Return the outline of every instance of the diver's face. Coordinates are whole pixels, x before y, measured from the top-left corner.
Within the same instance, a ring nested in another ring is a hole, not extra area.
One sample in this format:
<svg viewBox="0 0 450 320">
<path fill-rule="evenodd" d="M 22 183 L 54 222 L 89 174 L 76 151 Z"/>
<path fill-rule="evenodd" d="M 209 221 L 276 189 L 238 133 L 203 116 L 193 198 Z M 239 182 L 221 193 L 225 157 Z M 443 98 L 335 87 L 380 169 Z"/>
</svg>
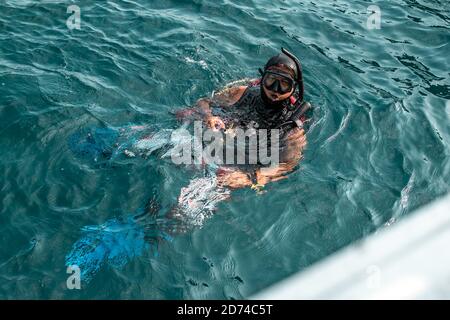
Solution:
<svg viewBox="0 0 450 320">
<path fill-rule="evenodd" d="M 273 102 L 282 101 L 290 97 L 295 89 L 294 83 L 292 78 L 289 74 L 289 70 L 283 66 L 278 66 L 273 68 L 269 68 L 268 72 L 263 78 L 263 89 L 267 97 Z M 277 87 L 277 90 L 273 90 L 272 87 Z M 278 74 L 287 76 L 285 77 L 276 75 Z M 273 84 L 277 81 L 276 85 Z"/>
</svg>

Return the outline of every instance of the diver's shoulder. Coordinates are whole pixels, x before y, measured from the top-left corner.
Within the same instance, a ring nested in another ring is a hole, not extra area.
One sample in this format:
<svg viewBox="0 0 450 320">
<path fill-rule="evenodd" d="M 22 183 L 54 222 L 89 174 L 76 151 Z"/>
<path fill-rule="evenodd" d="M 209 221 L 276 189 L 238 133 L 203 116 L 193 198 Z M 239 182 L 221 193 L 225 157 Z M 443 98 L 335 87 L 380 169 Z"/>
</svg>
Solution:
<svg viewBox="0 0 450 320">
<path fill-rule="evenodd" d="M 241 85 L 243 86 L 239 86 L 233 87 L 234 93 L 239 94 L 239 93 L 241 94 L 250 86 L 245 85 Z"/>
<path fill-rule="evenodd" d="M 242 96 L 249 86 L 245 86 L 247 85 L 243 86 L 240 86 L 236 87 L 236 97 L 237 95 L 239 99 Z"/>
<path fill-rule="evenodd" d="M 234 104 L 238 102 L 243 96 L 246 91 L 249 87 L 250 86 L 244 85 L 240 86 L 236 86 L 231 88 L 230 91 L 231 100 L 232 104 Z"/>
</svg>

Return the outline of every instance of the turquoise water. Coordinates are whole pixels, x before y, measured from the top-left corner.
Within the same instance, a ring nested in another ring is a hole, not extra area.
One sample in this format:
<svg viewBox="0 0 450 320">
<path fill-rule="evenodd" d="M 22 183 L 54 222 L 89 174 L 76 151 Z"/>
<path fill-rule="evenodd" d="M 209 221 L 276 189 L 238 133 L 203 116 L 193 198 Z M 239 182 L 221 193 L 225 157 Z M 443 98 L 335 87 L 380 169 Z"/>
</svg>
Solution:
<svg viewBox="0 0 450 320">
<path fill-rule="evenodd" d="M 423 1 L 405 0 L 375 2 L 381 9 L 381 29 L 368 30 L 366 26 L 368 1 L 230 1 L 77 1 L 81 11 L 80 29 L 69 30 L 66 23 L 70 1 L 50 1 L 4 0 L 0 2 L 0 201 L 0 298 L 53 299 L 57 298 L 160 299 L 244 298 L 381 228 L 388 227 L 416 208 L 449 191 L 450 87 L 449 75 L 450 33 L 450 3 L 446 0 Z M 158 131 L 178 125 L 170 113 L 194 103 L 197 99 L 234 80 L 257 76 L 257 71 L 282 45 L 297 54 L 303 62 L 306 98 L 315 106 L 314 123 L 308 133 L 308 146 L 300 167 L 288 179 L 269 185 L 264 195 L 248 189 L 233 192 L 231 200 L 219 203 L 217 213 L 205 221 L 203 226 L 158 244 L 157 253 L 147 247 L 123 266 L 106 265 L 80 290 L 67 290 L 66 257 L 81 237 L 85 226 L 100 226 L 136 213 L 156 191 L 161 211 L 176 204 L 180 189 L 203 174 L 194 168 L 180 168 L 157 155 L 120 159 L 111 165 L 90 162 L 74 156 L 68 145 L 69 136 L 87 127 L 143 125 Z"/>
</svg>

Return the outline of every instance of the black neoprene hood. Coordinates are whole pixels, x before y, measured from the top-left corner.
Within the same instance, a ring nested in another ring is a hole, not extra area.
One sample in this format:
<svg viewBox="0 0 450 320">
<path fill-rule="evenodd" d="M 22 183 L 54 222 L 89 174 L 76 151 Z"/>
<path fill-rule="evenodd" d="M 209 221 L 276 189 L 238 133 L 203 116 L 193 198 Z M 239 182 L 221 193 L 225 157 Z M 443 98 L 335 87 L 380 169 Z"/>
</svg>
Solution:
<svg viewBox="0 0 450 320">
<path fill-rule="evenodd" d="M 279 53 L 279 54 L 270 58 L 266 64 L 264 68 L 264 71 L 273 66 L 282 65 L 284 65 L 294 71 L 295 80 L 297 80 L 298 76 L 297 66 L 296 65 L 295 61 L 283 53 Z"/>
</svg>

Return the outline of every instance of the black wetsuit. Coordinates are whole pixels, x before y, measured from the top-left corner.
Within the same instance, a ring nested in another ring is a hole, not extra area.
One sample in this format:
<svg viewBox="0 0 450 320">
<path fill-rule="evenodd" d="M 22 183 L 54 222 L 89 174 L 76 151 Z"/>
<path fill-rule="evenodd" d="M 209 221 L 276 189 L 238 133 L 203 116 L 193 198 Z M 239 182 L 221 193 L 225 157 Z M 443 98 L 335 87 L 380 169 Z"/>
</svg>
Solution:
<svg viewBox="0 0 450 320">
<path fill-rule="evenodd" d="M 211 105 L 212 115 L 220 117 L 225 122 L 225 134 L 235 134 L 235 129 L 239 128 L 248 133 L 248 129 L 257 129 L 254 134 L 257 135 L 258 143 L 256 151 L 257 157 L 257 164 L 250 162 L 248 156 L 251 149 L 249 145 L 249 139 L 246 143 L 245 153 L 246 155 L 246 162 L 243 168 L 254 168 L 254 164 L 258 167 L 265 164 L 260 159 L 259 148 L 263 139 L 266 140 L 265 144 L 270 151 L 271 143 L 271 129 L 275 129 L 285 121 L 292 111 L 290 103 L 286 101 L 274 103 L 270 102 L 261 92 L 260 86 L 249 86 L 244 92 L 240 99 L 233 105 L 227 107 Z M 280 149 L 284 147 L 283 137 L 292 127 L 288 128 L 280 128 L 278 144 Z M 234 142 L 235 152 L 237 150 L 237 142 Z M 263 133 L 258 129 L 268 129 Z M 236 163 L 236 153 L 233 163 Z M 226 154 L 223 158 L 226 159 Z"/>
<path fill-rule="evenodd" d="M 224 122 L 227 129 L 234 128 L 248 129 L 252 128 L 259 129 L 274 129 L 284 121 L 289 112 L 287 102 L 272 104 L 266 101 L 262 95 L 260 86 L 249 86 L 244 92 L 240 99 L 236 103 L 229 107 L 213 106 L 212 109 L 212 114 L 215 116 L 219 116 Z"/>
</svg>

